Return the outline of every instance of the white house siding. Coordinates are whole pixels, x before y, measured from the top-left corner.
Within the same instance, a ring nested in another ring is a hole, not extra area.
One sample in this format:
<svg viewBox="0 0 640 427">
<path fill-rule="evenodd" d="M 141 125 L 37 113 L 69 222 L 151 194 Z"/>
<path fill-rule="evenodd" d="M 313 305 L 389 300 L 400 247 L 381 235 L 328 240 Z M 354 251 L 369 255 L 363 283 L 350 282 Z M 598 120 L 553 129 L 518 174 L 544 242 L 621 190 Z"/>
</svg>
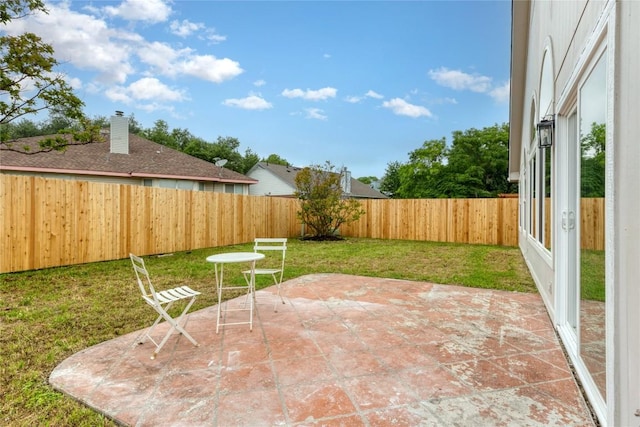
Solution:
<svg viewBox="0 0 640 427">
<path fill-rule="evenodd" d="M 99 182 L 113 184 L 136 185 L 143 185 L 144 180 L 142 179 L 112 176 L 103 176 L 66 174 L 52 173 L 38 173 L 23 171 L 15 171 L 4 171 L 0 172 L 13 175 L 34 176 L 45 178 L 70 180 L 94 182 Z"/>
<path fill-rule="evenodd" d="M 615 61 L 615 101 L 612 109 L 615 119 L 613 133 L 613 174 L 612 179 L 615 184 L 612 211 L 613 232 L 611 238 L 607 243 L 615 248 L 615 255 L 606 266 L 612 270 L 611 281 L 617 285 L 613 295 L 614 309 L 613 327 L 616 333 L 609 344 L 615 351 L 614 362 L 615 380 L 614 389 L 616 404 L 609 412 L 615 411 L 611 425 L 640 425 L 640 417 L 635 415 L 640 409 L 640 190 L 640 83 L 638 78 L 640 74 L 640 2 L 634 1 L 617 2 L 616 16 L 618 20 Z"/>
<path fill-rule="evenodd" d="M 529 41 L 527 51 L 527 72 L 525 84 L 521 147 L 523 151 L 522 157 L 526 158 L 532 144 L 531 136 L 535 129 L 535 125 L 547 111 L 546 106 L 539 105 L 540 101 L 542 62 L 545 52 L 551 56 L 553 74 L 555 83 L 552 96 L 555 104 L 570 79 L 576 72 L 575 65 L 584 52 L 586 40 L 591 36 L 595 24 L 605 8 L 607 3 L 603 1 L 584 2 L 580 1 L 531 2 Z M 541 294 L 551 315 L 555 318 L 555 271 L 553 261 L 553 253 L 521 230 L 520 246 Z M 552 239 L 556 239 L 558 221 L 554 221 L 551 233 Z M 557 198 L 553 198 L 552 207 L 558 209 Z M 556 113 L 552 104 L 550 114 Z M 555 150 L 561 149 L 557 144 Z"/>
<path fill-rule="evenodd" d="M 46 178 L 71 180 L 97 182 L 126 185 L 145 185 L 145 181 L 151 181 L 151 186 L 161 188 L 169 188 L 199 191 L 201 186 L 202 182 L 198 181 L 150 178 L 135 178 L 101 175 L 84 175 L 53 173 L 39 173 L 23 171 L 4 171 L 3 169 L 0 173 L 9 173 L 13 175 L 36 176 Z M 227 192 L 229 185 L 233 186 L 233 194 L 249 195 L 249 185 L 245 184 L 241 184 L 212 182 L 203 182 L 204 186 L 202 191 L 219 192 L 223 193 Z"/>
<path fill-rule="evenodd" d="M 514 1 L 514 22 L 522 25 L 521 29 L 514 26 L 514 61 L 526 50 L 525 76 L 518 75 L 518 64 L 512 65 L 512 129 L 510 148 L 510 177 L 519 176 L 521 200 L 520 247 L 587 394 L 602 425 L 617 426 L 640 426 L 640 254 L 640 200 L 638 186 L 640 182 L 640 82 L 640 2 L 636 1 Z M 561 227 L 562 219 L 578 189 L 572 187 L 570 172 L 572 155 L 570 144 L 572 128 L 575 136 L 575 117 L 578 105 L 577 93 L 601 53 L 606 51 L 607 72 L 607 152 L 605 217 L 606 287 L 606 396 L 600 394 L 581 358 L 580 350 L 569 332 L 569 281 L 575 274 L 571 269 L 571 230 Z M 531 236 L 529 230 L 527 169 L 532 167 L 527 161 L 531 149 L 533 126 L 547 113 L 556 114 L 556 135 L 552 155 L 553 163 L 551 204 L 552 238 L 550 251 Z M 551 55 L 553 75 L 552 103 L 549 112 L 542 104 L 541 73 L 545 51 Z M 528 32 L 528 37 L 518 34 L 518 30 Z"/>
<path fill-rule="evenodd" d="M 280 179 L 271 172 L 261 168 L 257 168 L 250 172 L 248 176 L 259 181 L 257 184 L 254 184 L 249 187 L 249 195 L 272 196 L 291 196 L 295 190 L 291 186 Z"/>
</svg>

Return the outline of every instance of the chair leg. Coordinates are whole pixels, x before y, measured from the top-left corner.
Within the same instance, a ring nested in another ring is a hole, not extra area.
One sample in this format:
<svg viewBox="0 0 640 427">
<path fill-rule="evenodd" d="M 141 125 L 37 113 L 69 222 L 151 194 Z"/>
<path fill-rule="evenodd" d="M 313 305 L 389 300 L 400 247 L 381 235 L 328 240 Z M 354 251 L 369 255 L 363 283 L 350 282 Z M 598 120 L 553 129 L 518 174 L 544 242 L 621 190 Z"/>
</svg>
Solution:
<svg viewBox="0 0 640 427">
<path fill-rule="evenodd" d="M 191 335 L 185 330 L 184 326 L 186 326 L 187 319 L 185 318 L 183 323 L 180 324 L 183 318 L 189 310 L 194 302 L 195 302 L 195 298 L 192 298 L 186 306 L 180 315 L 176 320 L 176 329 L 190 341 L 194 346 L 198 347 L 199 345 Z"/>
<path fill-rule="evenodd" d="M 241 308 L 228 308 L 229 301 L 221 302 L 223 290 L 242 289 L 242 286 L 236 286 L 228 288 L 223 286 L 223 266 L 220 267 L 220 273 L 218 276 L 217 264 L 216 267 L 216 281 L 218 302 L 217 307 L 216 334 L 218 334 L 221 325 L 230 324 L 240 324 L 249 323 L 250 327 L 250 331 L 252 331 L 253 315 L 255 296 L 255 277 L 243 275 L 247 285 L 246 287 L 247 291 Z M 250 311 L 250 318 L 249 322 L 231 323 L 220 322 L 224 313 L 225 317 L 227 311 L 237 311 L 240 310 L 245 310 Z M 246 308 L 248 301 L 250 305 L 250 309 Z"/>
<path fill-rule="evenodd" d="M 223 282 L 222 281 L 224 277 L 224 268 L 222 264 L 220 267 L 220 272 L 218 268 L 218 264 L 215 264 L 214 266 L 217 295 L 217 305 L 216 328 L 216 334 L 220 333 L 219 332 L 220 320 L 222 314 L 221 310 L 222 302 L 221 297 L 222 299 L 222 286 Z"/>
<path fill-rule="evenodd" d="M 178 317 L 174 320 L 167 312 L 168 308 L 170 307 L 171 303 L 165 308 L 159 308 L 158 310 L 160 314 L 159 318 L 164 318 L 171 326 L 160 343 L 158 344 L 148 335 L 151 340 L 156 344 L 156 349 L 150 358 L 155 360 L 155 358 L 172 334 L 174 330 L 185 336 L 194 346 L 198 347 L 199 345 L 191 335 L 185 330 L 183 325 L 180 324 L 183 318 L 195 301 L 195 298 L 192 298 Z M 154 327 L 158 324 L 158 319 L 153 326 Z M 185 323 L 186 325 L 186 318 Z"/>
<path fill-rule="evenodd" d="M 281 289 L 280 285 L 281 285 L 277 278 L 275 274 L 272 274 L 272 276 L 274 280 L 274 282 L 277 288 L 277 296 L 280 297 L 282 304 L 286 304 L 285 303 L 283 296 L 281 294 Z M 278 302 L 276 298 L 276 300 L 274 303 L 274 312 L 278 312 L 277 311 Z"/>
<path fill-rule="evenodd" d="M 147 337 L 154 345 L 158 346 L 158 344 L 151 336 L 155 328 L 160 322 L 164 317 L 160 314 L 152 325 L 141 333 L 139 337 L 135 340 L 139 344 L 143 344 Z M 170 302 L 163 310 L 168 311 L 172 306 L 174 302 Z M 157 311 L 158 311 L 155 306 L 151 306 Z M 142 339 L 139 338 L 142 337 Z"/>
<path fill-rule="evenodd" d="M 245 300 L 242 306 L 246 308 L 246 305 L 249 299 L 249 297 L 251 293 L 251 283 L 249 277 L 248 279 L 245 273 L 244 277 L 247 284 L 247 292 L 245 296 Z M 255 288 L 254 290 L 254 298 L 255 296 Z"/>
</svg>

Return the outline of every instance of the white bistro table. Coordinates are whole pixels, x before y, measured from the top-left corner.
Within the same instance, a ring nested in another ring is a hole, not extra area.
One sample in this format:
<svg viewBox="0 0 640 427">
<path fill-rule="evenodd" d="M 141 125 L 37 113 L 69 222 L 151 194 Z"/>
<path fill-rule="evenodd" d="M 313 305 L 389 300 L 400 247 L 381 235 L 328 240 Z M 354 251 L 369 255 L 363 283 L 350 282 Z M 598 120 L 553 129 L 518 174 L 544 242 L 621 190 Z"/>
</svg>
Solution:
<svg viewBox="0 0 640 427">
<path fill-rule="evenodd" d="M 252 330 L 254 304 L 255 280 L 255 264 L 257 260 L 263 259 L 265 255 L 261 253 L 251 252 L 228 252 L 209 256 L 205 259 L 209 262 L 214 263 L 215 277 L 218 299 L 216 333 L 218 333 L 220 325 L 226 325 L 249 324 L 251 332 Z M 227 307 L 227 303 L 225 302 L 224 312 L 231 311 L 249 311 L 249 320 L 238 322 L 221 322 L 222 310 L 222 290 L 245 289 L 247 288 L 247 296 L 249 300 L 249 307 L 246 306 L 246 301 L 244 308 L 239 308 L 231 309 Z M 245 286 L 226 286 L 224 283 L 224 265 L 230 263 L 249 263 L 251 272 L 249 283 Z"/>
</svg>

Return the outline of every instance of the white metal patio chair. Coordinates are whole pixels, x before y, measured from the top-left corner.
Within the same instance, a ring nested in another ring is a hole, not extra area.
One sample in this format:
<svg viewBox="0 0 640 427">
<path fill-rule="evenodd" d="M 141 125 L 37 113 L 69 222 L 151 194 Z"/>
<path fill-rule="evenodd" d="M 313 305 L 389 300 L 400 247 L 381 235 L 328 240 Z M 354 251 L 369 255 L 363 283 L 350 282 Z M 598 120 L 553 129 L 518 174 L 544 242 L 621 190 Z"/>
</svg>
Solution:
<svg viewBox="0 0 640 427">
<path fill-rule="evenodd" d="M 154 287 L 151 281 L 150 276 L 142 258 L 130 253 L 130 257 L 141 293 L 144 300 L 149 305 L 158 313 L 158 317 L 150 328 L 141 335 L 142 339 L 138 341 L 141 345 L 147 337 L 157 347 L 150 359 L 154 359 L 166 342 L 174 330 L 182 334 L 195 346 L 199 345 L 184 328 L 183 318 L 195 301 L 196 297 L 201 293 L 186 286 L 182 286 L 157 292 Z M 158 343 L 153 339 L 151 335 L 155 327 L 159 324 L 163 318 L 171 326 L 162 340 Z M 185 300 L 186 306 L 178 317 L 172 318 L 168 312 L 174 303 Z"/>
<path fill-rule="evenodd" d="M 269 265 L 268 268 L 256 265 L 254 276 L 265 275 L 271 275 L 278 291 L 277 294 L 283 304 L 286 304 L 281 293 L 281 283 L 283 278 L 287 246 L 287 238 L 254 238 L 254 252 L 271 252 L 280 251 L 279 257 L 271 256 L 266 256 L 264 261 L 259 261 L 260 265 L 265 262 L 267 263 L 271 262 L 274 265 Z M 246 270 L 242 273 L 249 284 L 251 270 Z M 277 312 L 277 299 L 274 304 L 274 311 Z"/>
</svg>

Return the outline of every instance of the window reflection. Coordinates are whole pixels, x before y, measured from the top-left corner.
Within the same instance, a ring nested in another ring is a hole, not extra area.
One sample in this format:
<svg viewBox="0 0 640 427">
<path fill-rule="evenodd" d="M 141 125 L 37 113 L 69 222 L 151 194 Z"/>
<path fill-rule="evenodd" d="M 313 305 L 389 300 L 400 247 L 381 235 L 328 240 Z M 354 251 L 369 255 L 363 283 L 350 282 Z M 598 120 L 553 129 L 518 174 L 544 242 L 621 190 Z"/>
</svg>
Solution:
<svg viewBox="0 0 640 427">
<path fill-rule="evenodd" d="M 606 398 L 605 379 L 605 361 L 606 357 L 605 336 L 605 271 L 604 228 L 606 137 L 606 53 L 600 58 L 579 92 L 580 172 L 580 318 L 580 356 L 598 387 L 602 396 Z"/>
<path fill-rule="evenodd" d="M 551 183 L 552 162 L 551 147 L 542 148 L 544 163 L 544 239 L 543 243 L 546 248 L 550 250 L 551 248 L 551 233 L 553 216 L 551 214 L 551 189 L 552 181 Z"/>
</svg>

